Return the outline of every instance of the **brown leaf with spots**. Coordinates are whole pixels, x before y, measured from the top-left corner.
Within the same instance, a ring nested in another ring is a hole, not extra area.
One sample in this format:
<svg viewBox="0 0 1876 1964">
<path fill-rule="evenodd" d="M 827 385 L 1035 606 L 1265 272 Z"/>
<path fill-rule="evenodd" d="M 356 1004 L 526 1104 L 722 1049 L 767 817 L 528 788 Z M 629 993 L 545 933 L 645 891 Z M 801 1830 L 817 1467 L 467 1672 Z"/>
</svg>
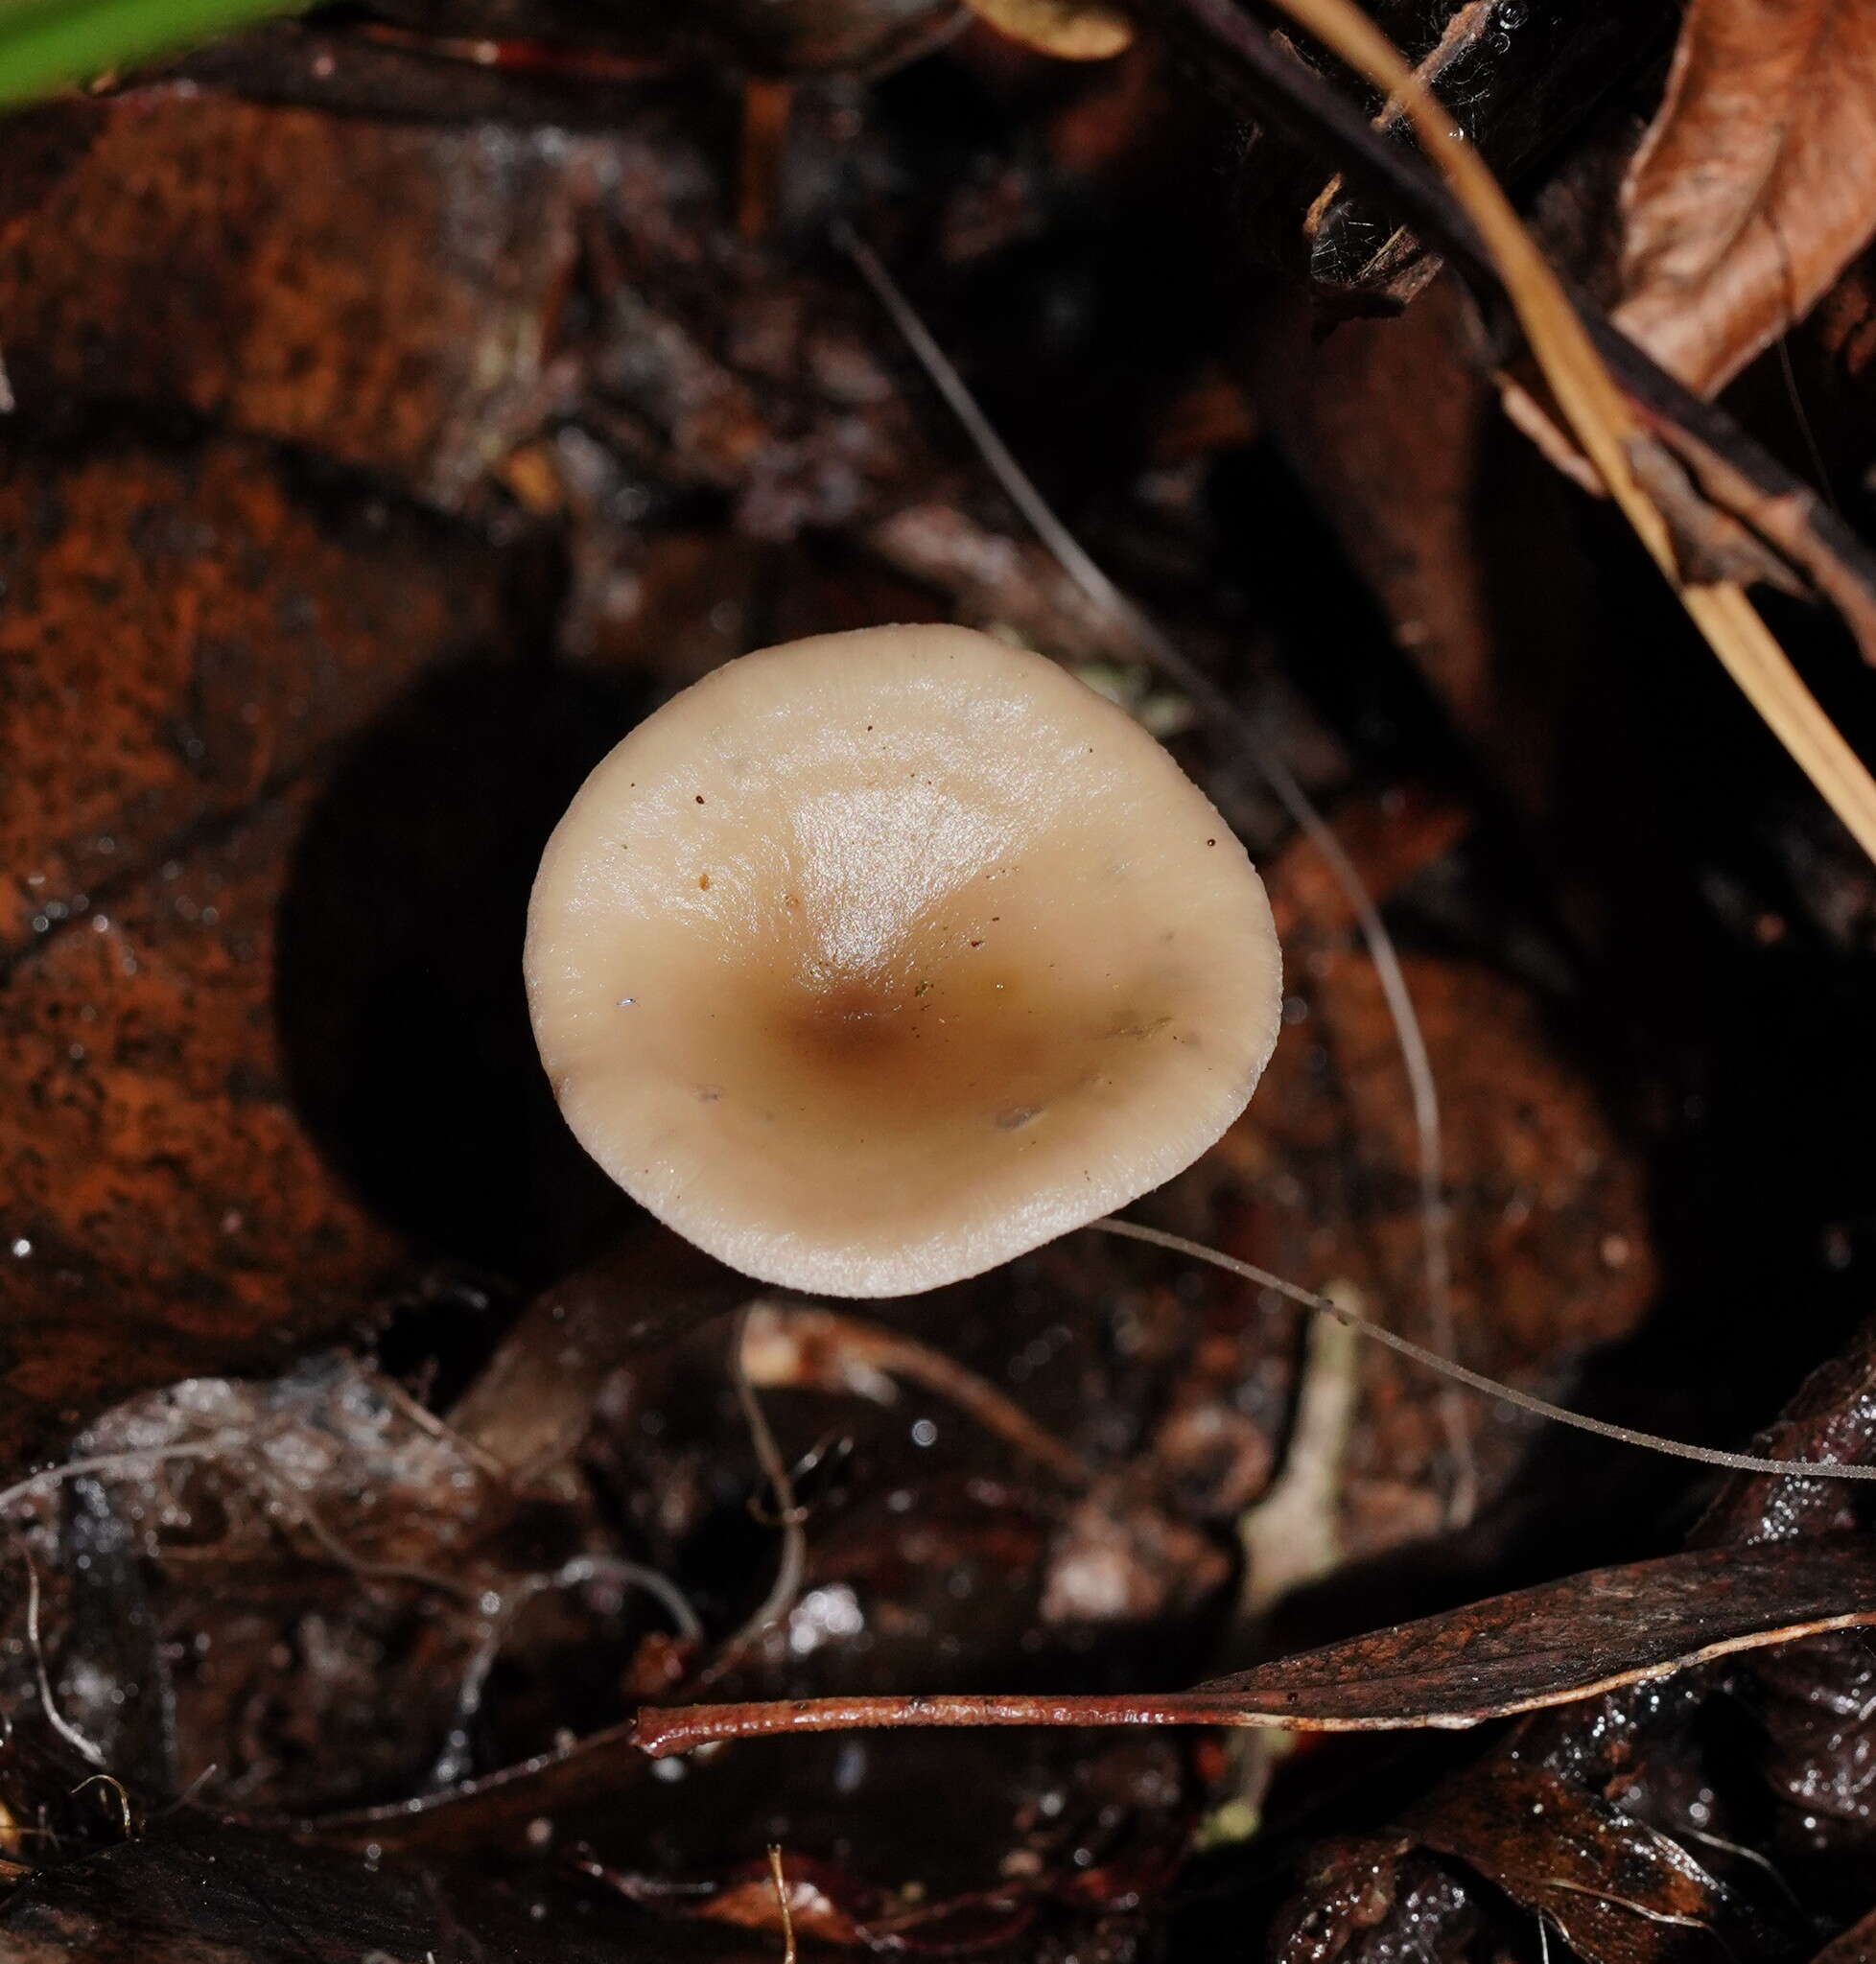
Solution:
<svg viewBox="0 0 1876 1964">
<path fill-rule="evenodd" d="M 1857 0 L 1692 0 L 1676 55 L 1665 101 L 1630 171 L 1624 193 L 1625 232 L 1617 322 L 1690 386 L 1713 393 L 1813 306 L 1876 229 L 1876 13 Z"/>
</svg>

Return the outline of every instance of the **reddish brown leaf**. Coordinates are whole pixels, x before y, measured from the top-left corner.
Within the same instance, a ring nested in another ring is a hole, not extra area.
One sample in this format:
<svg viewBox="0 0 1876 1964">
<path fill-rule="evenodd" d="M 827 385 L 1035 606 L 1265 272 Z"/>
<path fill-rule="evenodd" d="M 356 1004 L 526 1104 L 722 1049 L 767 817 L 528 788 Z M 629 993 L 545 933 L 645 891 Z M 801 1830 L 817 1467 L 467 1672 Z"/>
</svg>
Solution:
<svg viewBox="0 0 1876 1964">
<path fill-rule="evenodd" d="M 11 1464 L 44 1430 L 70 1423 L 121 1392 L 265 1354 L 264 1340 L 356 1314 L 358 1288 L 388 1266 L 395 1244 L 368 1220 L 321 1163 L 286 1102 L 270 1007 L 273 903 L 304 805 L 296 799 L 271 805 L 223 843 L 177 855 L 147 880 L 29 954 L 12 970 L 0 1024 L 0 1161 L 9 1169 L 6 1335 L 0 1342 L 0 1462 Z M 279 1278 L 291 1274 L 293 1301 L 284 1300 Z"/>
<path fill-rule="evenodd" d="M 1876 1955 L 1876 1909 L 1841 1934 L 1817 1953 L 1812 1964 L 1869 1964 L 1869 1960 Z"/>
<path fill-rule="evenodd" d="M 334 1176 L 292 1110 L 275 1011 L 276 909 L 310 802 L 300 781 L 337 739 L 382 710 L 423 666 L 466 636 L 494 633 L 493 585 L 417 524 L 334 522 L 300 500 L 290 476 L 246 445 L 220 444 L 172 456 L 100 445 L 57 462 L 18 448 L 0 460 L 0 734 L 11 765 L 0 796 L 0 861 L 8 870 L 0 924 L 0 1130 L 7 1328 L 0 1345 L 0 1463 L 127 1391 L 270 1355 L 269 1344 L 352 1316 L 398 1245 Z"/>
<path fill-rule="evenodd" d="M 1338 1847 L 1328 1851 L 1287 1915 L 1295 1929 L 1318 1929 L 1337 1915 L 1352 1885 L 1383 1905 L 1377 1934 L 1402 1927 L 1399 1878 L 1433 1846 L 1458 1856 L 1533 1909 L 1558 1909 L 1578 1949 L 1600 1964 L 1662 1964 L 1724 1954 L 1751 1958 L 1803 1955 L 1794 1931 L 1755 1932 L 1751 1916 L 1781 1918 L 1794 1906 L 1783 1879 L 1792 1836 L 1772 1839 L 1770 1869 L 1761 1810 L 1768 1773 L 1813 1873 L 1836 1828 L 1850 1875 L 1867 1872 L 1856 1822 L 1832 1805 L 1867 1763 L 1859 1715 L 1869 1710 L 1868 1640 L 1859 1630 L 1747 1654 L 1741 1669 L 1690 1673 L 1663 1686 L 1642 1682 L 1528 1717 L 1478 1762 L 1454 1772 L 1415 1808 L 1401 1834 L 1368 1844 L 1366 1880 Z M 1844 1484 L 1736 1475 L 1696 1531 L 1696 1543 L 1718 1554 L 1858 1533 L 1857 1489 Z M 1758 1448 L 1774 1456 L 1867 1463 L 1876 1376 L 1876 1323 L 1804 1385 Z M 1761 1748 L 1728 1774 L 1726 1754 L 1707 1751 L 1705 1715 L 1715 1706 L 1750 1702 Z M 1462 1896 L 1474 1914 L 1489 1913 L 1478 1890 Z M 1867 1964 L 1854 1948 L 1826 1964 Z M 1669 1920 L 1685 1916 L 1719 1936 Z M 1741 1813 L 1735 1781 L 1747 1788 Z"/>
<path fill-rule="evenodd" d="M 0 232 L 0 299 L 12 388 L 26 413 L 61 395 L 179 404 L 228 426 L 282 438 L 409 483 L 444 504 L 465 498 L 505 444 L 506 418 L 542 380 L 551 306 L 574 252 L 574 162 L 539 139 L 407 129 L 152 89 L 126 100 L 49 110 L 0 134 L 0 179 L 62 145 L 29 219 Z"/>
<path fill-rule="evenodd" d="M 1469 1726 L 1485 1719 L 1570 1701 L 1730 1653 L 1876 1622 L 1876 1554 L 1861 1536 L 1833 1536 L 1747 1549 L 1700 1551 L 1583 1574 L 1220 1678 L 1184 1693 L 1134 1696 L 983 1696 L 800 1699 L 763 1704 L 647 1710 L 638 1719 L 638 1743 L 654 1757 L 684 1750 L 713 1739 L 887 1725 L 1088 1725 L 1161 1723 L 1271 1726 L 1325 1731 Z"/>
<path fill-rule="evenodd" d="M 1702 1930 L 1740 1954 L 1766 1954 L 1763 1933 L 1734 1895 L 1672 1837 L 1541 1765 L 1502 1765 L 1492 1782 L 1451 1782 L 1402 1823 L 1422 1846 L 1467 1862 L 1533 1912 L 1547 1919 L 1588 1964 L 1650 1964 L 1679 1954 L 1688 1930 Z"/>
<path fill-rule="evenodd" d="M 295 496 L 289 478 L 250 447 L 229 442 L 169 457 L 114 442 L 50 456 L 18 449 L 0 453 L 0 576 L 8 599 L 0 626 L 0 744 L 11 763 L 0 788 L 0 963 L 15 960 L 85 906 L 77 899 L 118 889 L 308 767 L 326 745 L 388 704 L 428 657 L 493 620 L 475 588 L 420 577 L 438 544 L 427 531 L 350 520 L 336 526 Z"/>
<path fill-rule="evenodd" d="M 1670 369 L 1703 393 L 1716 390 L 1813 305 L 1876 228 L 1876 15 L 1856 0 L 1692 0 L 1663 105 L 1632 166 L 1624 193 L 1626 235 L 1618 322 Z"/>
</svg>

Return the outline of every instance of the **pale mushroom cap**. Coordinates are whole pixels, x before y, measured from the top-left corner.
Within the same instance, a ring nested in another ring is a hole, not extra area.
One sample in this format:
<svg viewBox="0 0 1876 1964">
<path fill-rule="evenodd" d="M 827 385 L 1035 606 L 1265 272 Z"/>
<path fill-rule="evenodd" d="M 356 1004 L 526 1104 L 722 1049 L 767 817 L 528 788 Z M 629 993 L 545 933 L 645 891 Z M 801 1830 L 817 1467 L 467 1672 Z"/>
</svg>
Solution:
<svg viewBox="0 0 1876 1964">
<path fill-rule="evenodd" d="M 726 1264 L 767 1282 L 839 1297 L 908 1295 L 979 1273 L 1132 1201 L 1193 1161 L 1241 1112 L 1271 1053 L 1279 1024 L 1280 963 L 1269 903 L 1245 853 L 1205 796 L 1126 713 L 1045 660 L 962 628 L 925 624 L 819 637 L 730 662 L 634 728 L 588 778 L 548 844 L 531 899 L 525 967 L 536 1038 L 564 1115 L 588 1153 L 650 1212 Z"/>
</svg>

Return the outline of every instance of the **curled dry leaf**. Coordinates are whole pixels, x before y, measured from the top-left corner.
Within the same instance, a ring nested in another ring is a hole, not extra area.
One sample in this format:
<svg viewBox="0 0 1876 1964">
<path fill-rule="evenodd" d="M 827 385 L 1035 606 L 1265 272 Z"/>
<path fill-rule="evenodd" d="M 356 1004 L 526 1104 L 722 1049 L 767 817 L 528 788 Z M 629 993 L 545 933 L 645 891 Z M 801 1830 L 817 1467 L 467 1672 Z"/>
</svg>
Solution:
<svg viewBox="0 0 1876 1964">
<path fill-rule="evenodd" d="M 1132 44 L 1133 28 L 1120 9 L 1084 0 L 966 0 L 971 11 L 1008 36 L 1042 53 L 1070 60 L 1098 60 L 1115 56 Z"/>
<path fill-rule="evenodd" d="M 1675 58 L 1665 101 L 1631 167 L 1624 192 L 1626 230 L 1617 322 L 1678 377 L 1703 393 L 1717 390 L 1816 302 L 1876 228 L 1876 13 L 1848 0 L 1693 0 Z"/>
</svg>

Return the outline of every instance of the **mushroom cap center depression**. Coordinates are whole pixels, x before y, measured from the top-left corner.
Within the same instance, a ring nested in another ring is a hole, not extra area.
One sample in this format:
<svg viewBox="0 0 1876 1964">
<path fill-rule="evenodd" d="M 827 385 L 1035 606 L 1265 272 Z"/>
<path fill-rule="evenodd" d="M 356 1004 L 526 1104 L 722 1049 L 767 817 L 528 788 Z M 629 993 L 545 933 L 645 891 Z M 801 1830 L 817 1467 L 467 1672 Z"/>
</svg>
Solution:
<svg viewBox="0 0 1876 1964">
<path fill-rule="evenodd" d="M 925 628 L 832 637 L 732 663 L 639 727 L 594 774 L 549 846 L 530 916 L 528 972 L 537 1034 L 570 1124 L 614 1177 L 678 1229 L 752 1274 L 841 1293 L 889 1294 L 973 1273 L 1131 1197 L 1191 1159 L 1241 1108 L 1276 1034 L 1276 947 L 1260 884 L 1204 797 L 1128 718 L 1048 664 L 961 630 Z"/>
</svg>

